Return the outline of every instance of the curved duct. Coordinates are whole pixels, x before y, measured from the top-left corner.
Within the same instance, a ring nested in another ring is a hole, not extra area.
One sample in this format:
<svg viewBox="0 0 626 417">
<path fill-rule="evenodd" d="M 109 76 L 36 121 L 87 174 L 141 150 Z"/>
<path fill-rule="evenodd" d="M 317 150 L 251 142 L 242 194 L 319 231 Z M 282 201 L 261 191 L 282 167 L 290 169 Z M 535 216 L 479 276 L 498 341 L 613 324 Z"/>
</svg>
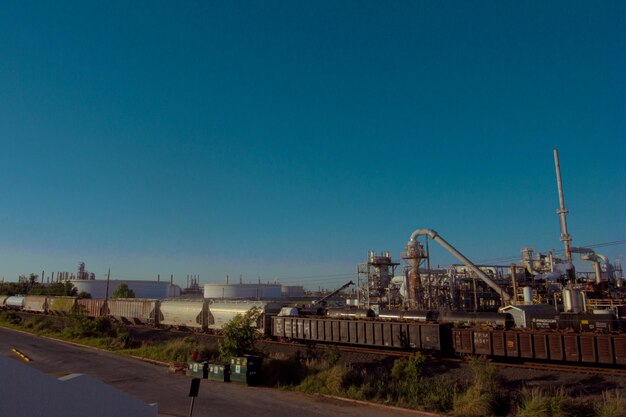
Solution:
<svg viewBox="0 0 626 417">
<path fill-rule="evenodd" d="M 600 264 L 597 259 L 601 257 L 596 254 L 594 250 L 589 248 L 578 248 L 570 248 L 573 253 L 581 253 L 581 259 L 587 261 L 591 262 L 593 264 L 596 277 L 596 284 L 599 284 L 601 281 L 601 271 Z M 605 256 L 601 256 L 603 258 L 609 260 Z M 608 268 L 608 261 L 607 266 Z"/>
<path fill-rule="evenodd" d="M 414 231 L 411 235 L 407 246 L 415 245 L 417 237 L 422 235 L 426 235 L 432 238 L 471 270 L 484 282 L 498 294 L 500 294 L 502 298 L 507 304 L 510 303 L 511 297 L 507 292 L 492 280 L 474 264 L 457 250 L 441 237 L 434 230 L 428 229 L 419 229 Z"/>
<path fill-rule="evenodd" d="M 597 258 L 601 259 L 605 266 L 605 269 L 607 273 L 607 278 L 609 282 L 614 281 L 613 278 L 613 271 L 612 266 L 609 262 L 608 258 L 604 255 L 600 254 L 596 254 Z"/>
<path fill-rule="evenodd" d="M 525 267 L 528 272 L 535 276 L 541 274 L 541 272 L 535 269 L 533 263 L 532 257 L 533 249 L 531 248 L 524 248 L 523 250 L 522 248 L 523 259 L 523 263 Z"/>
</svg>

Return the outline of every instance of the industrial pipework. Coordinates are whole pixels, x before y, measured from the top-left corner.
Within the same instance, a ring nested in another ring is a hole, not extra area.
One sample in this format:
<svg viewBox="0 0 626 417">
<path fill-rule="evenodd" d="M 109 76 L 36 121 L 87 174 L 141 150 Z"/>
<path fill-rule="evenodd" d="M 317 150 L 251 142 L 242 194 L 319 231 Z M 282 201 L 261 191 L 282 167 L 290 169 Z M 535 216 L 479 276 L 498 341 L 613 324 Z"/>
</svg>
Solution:
<svg viewBox="0 0 626 417">
<path fill-rule="evenodd" d="M 593 249 L 587 248 L 578 248 L 574 247 L 570 249 L 572 252 L 580 254 L 582 260 L 591 262 L 594 267 L 594 272 L 596 276 L 596 283 L 599 284 L 602 280 L 602 276 L 599 259 L 604 263 L 607 274 L 607 279 L 609 282 L 612 281 L 611 276 L 612 275 L 611 266 L 607 257 L 601 254 L 597 254 Z"/>
<path fill-rule="evenodd" d="M 566 209 L 565 204 L 561 176 L 559 158 L 557 149 L 553 149 L 555 166 L 560 207 L 557 212 L 560 218 L 561 228 L 561 234 L 560 239 L 564 244 L 565 252 L 565 256 L 568 263 L 572 263 L 571 237 L 568 233 L 567 227 L 566 216 L 569 211 Z"/>
<path fill-rule="evenodd" d="M 428 229 L 417 229 L 411 235 L 407 247 L 407 251 L 416 247 L 417 242 L 416 240 L 418 236 L 426 235 L 437 242 L 472 271 L 484 282 L 498 294 L 503 298 L 503 305 L 510 304 L 511 296 L 507 291 L 499 286 L 473 263 L 441 237 L 434 230 Z"/>
</svg>

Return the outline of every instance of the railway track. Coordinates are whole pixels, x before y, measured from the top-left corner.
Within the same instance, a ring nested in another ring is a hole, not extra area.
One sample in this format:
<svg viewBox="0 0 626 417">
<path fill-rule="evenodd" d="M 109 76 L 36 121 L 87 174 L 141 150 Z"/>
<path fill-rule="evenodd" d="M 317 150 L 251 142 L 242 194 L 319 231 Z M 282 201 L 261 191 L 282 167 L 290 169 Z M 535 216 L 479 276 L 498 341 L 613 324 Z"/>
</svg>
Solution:
<svg viewBox="0 0 626 417">
<path fill-rule="evenodd" d="M 335 349 L 341 352 L 346 352 L 364 354 L 368 354 L 380 356 L 397 357 L 411 357 L 415 352 L 407 351 L 390 350 L 369 348 L 362 347 L 331 344 L 317 343 L 308 345 L 296 342 L 283 341 L 263 340 L 263 344 L 284 346 L 296 348 L 303 348 L 310 346 L 315 349 L 326 350 Z"/>
<path fill-rule="evenodd" d="M 613 376 L 621 376 L 626 377 L 626 369 L 620 368 L 609 368 L 589 366 L 573 365 L 546 363 L 527 362 L 514 364 L 512 363 L 508 363 L 493 361 L 492 363 L 497 366 L 525 369 L 529 369 L 545 371 L 574 373 Z"/>
</svg>

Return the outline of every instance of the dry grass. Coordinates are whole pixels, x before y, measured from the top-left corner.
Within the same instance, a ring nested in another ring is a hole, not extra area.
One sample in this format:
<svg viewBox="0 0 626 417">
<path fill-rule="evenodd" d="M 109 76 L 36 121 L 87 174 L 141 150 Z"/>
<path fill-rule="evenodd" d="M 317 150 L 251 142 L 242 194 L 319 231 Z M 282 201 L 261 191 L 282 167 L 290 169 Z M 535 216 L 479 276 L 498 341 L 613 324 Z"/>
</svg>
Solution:
<svg viewBox="0 0 626 417">
<path fill-rule="evenodd" d="M 610 391 L 604 391 L 601 399 L 594 404 L 595 417 L 626 417 L 626 400 L 617 389 L 614 392 Z"/>
</svg>

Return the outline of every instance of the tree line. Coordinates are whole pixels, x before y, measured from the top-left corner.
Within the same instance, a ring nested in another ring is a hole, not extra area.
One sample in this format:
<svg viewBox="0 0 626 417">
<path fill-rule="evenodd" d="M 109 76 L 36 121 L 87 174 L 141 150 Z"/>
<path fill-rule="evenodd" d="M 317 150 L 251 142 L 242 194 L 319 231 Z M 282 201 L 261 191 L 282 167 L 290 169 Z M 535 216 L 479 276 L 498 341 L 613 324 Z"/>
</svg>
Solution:
<svg viewBox="0 0 626 417">
<path fill-rule="evenodd" d="M 37 282 L 39 275 L 32 273 L 28 275 L 20 275 L 17 282 L 0 282 L 0 295 L 6 295 L 10 296 L 19 295 L 39 295 L 62 296 L 76 296 L 80 298 L 91 298 L 90 294 L 83 291 L 79 293 L 76 287 L 70 282 L 58 282 L 47 284 Z"/>
</svg>

